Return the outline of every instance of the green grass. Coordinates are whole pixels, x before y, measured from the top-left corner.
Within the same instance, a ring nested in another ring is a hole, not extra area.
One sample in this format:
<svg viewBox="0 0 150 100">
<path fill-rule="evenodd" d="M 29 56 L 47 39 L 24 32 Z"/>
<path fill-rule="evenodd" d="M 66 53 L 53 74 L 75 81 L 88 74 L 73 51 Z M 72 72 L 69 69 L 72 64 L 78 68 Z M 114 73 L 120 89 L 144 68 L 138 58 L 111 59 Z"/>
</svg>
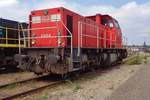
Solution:
<svg viewBox="0 0 150 100">
<path fill-rule="evenodd" d="M 142 63 L 146 64 L 147 63 L 147 59 L 149 56 L 150 55 L 142 54 L 137 54 L 127 59 L 124 63 L 130 65 L 135 65 L 144 64 Z"/>
<path fill-rule="evenodd" d="M 16 84 L 12 84 L 7 86 L 6 88 L 10 89 L 17 88 L 15 87 L 20 85 L 21 84 L 17 83 Z"/>
<path fill-rule="evenodd" d="M 30 80 L 32 81 L 28 82 L 30 85 L 30 87 L 35 88 L 36 88 L 36 81 L 34 80 Z"/>
<path fill-rule="evenodd" d="M 48 100 L 48 93 L 45 93 L 41 95 L 36 98 L 36 100 Z"/>
<path fill-rule="evenodd" d="M 70 80 L 65 80 L 65 82 L 70 84 L 73 88 L 73 92 L 77 92 L 78 90 L 82 89 L 79 83 L 75 82 L 73 82 Z"/>
</svg>

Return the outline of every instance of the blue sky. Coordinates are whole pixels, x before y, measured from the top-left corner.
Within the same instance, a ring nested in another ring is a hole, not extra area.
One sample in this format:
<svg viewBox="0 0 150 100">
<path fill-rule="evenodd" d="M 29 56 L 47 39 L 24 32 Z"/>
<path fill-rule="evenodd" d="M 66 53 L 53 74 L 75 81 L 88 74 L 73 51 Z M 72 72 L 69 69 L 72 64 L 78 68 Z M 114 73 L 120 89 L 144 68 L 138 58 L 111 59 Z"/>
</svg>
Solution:
<svg viewBox="0 0 150 100">
<path fill-rule="evenodd" d="M 0 17 L 16 20 L 21 21 L 28 21 L 28 16 L 31 10 L 47 8 L 59 7 L 61 6 L 65 7 L 82 15 L 92 15 L 98 13 L 104 14 L 108 14 L 112 16 L 118 20 L 122 29 L 123 35 L 127 37 L 128 39 L 128 43 L 131 44 L 143 44 L 144 40 L 145 42 L 146 40 L 147 44 L 150 44 L 150 22 L 149 24 L 150 16 L 150 1 L 148 0 L 0 0 Z"/>
<path fill-rule="evenodd" d="M 142 3 L 148 2 L 150 0 L 72 0 L 74 2 L 81 3 L 83 5 L 88 5 L 86 6 L 93 5 L 100 5 L 98 4 L 105 5 L 112 5 L 116 7 L 120 7 L 120 6 L 125 4 L 129 2 L 136 1 L 136 2 L 141 4 Z M 71 0 L 67 0 L 70 1 L 71 1 Z"/>
</svg>

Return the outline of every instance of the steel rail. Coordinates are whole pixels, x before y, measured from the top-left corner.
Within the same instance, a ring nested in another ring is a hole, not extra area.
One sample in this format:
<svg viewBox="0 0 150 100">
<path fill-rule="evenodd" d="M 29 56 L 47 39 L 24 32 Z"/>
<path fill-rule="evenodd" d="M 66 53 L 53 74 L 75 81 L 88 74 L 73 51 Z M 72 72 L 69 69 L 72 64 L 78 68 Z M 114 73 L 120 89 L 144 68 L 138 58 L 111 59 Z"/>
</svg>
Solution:
<svg viewBox="0 0 150 100">
<path fill-rule="evenodd" d="M 52 82 L 44 86 L 39 87 L 37 88 L 31 89 L 27 91 L 18 93 L 18 94 L 11 95 L 3 98 L 0 100 L 11 100 L 15 98 L 18 98 L 22 96 L 29 95 L 33 93 L 38 93 L 36 92 L 42 91 L 46 88 L 49 88 L 57 85 L 63 82 L 61 81 L 55 81 L 57 82 Z"/>
<path fill-rule="evenodd" d="M 49 75 L 43 75 L 45 76 L 36 77 L 23 80 L 14 82 L 7 83 L 2 85 L 0 85 L 0 89 L 10 86 L 14 84 L 20 84 L 28 82 L 32 80 L 37 80 L 45 77 Z"/>
</svg>

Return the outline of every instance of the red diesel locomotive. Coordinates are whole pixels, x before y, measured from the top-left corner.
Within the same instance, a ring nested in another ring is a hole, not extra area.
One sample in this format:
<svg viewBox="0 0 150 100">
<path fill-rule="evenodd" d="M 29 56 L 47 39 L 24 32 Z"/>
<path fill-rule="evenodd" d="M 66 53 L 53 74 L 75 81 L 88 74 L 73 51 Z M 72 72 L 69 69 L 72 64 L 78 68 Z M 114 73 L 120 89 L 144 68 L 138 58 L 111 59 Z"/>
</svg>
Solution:
<svg viewBox="0 0 150 100">
<path fill-rule="evenodd" d="M 19 63 L 19 67 L 26 70 L 31 71 L 37 74 L 48 73 L 59 74 L 64 75 L 70 72 L 81 70 L 83 70 L 89 67 L 98 66 L 109 66 L 117 63 L 127 56 L 127 51 L 122 46 L 122 35 L 121 30 L 117 21 L 109 15 L 105 15 L 97 14 L 93 16 L 82 16 L 76 13 L 62 7 L 56 8 L 32 11 L 29 18 L 29 29 L 24 29 L 24 31 L 28 31 L 28 37 L 24 38 L 28 41 L 28 46 L 25 48 L 21 48 L 23 51 L 23 53 L 17 54 L 14 59 Z"/>
</svg>

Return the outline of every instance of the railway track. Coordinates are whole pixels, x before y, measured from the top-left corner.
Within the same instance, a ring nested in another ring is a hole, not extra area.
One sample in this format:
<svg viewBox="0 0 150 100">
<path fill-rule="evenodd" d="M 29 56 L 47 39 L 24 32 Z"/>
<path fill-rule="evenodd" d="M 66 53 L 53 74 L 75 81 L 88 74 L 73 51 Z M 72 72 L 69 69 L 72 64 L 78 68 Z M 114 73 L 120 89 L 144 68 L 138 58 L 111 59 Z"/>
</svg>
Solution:
<svg viewBox="0 0 150 100">
<path fill-rule="evenodd" d="M 62 81 L 60 80 L 56 81 L 58 80 L 53 81 L 55 80 L 45 80 L 43 79 L 49 77 L 46 75 L 44 76 L 43 76 L 35 78 L 24 80 L 10 83 L 6 84 L 0 86 L 0 100 L 10 100 L 21 97 L 22 96 L 28 95 L 34 93 L 44 90 L 44 89 L 49 87 L 50 88 L 58 84 L 62 83 Z M 11 86 L 13 86 L 14 85 L 13 89 Z M 38 84 L 35 83 L 39 82 L 38 83 Z"/>
<path fill-rule="evenodd" d="M 48 75 L 44 75 L 44 76 L 37 77 L 26 79 L 19 81 L 11 82 L 4 84 L 0 85 L 0 89 L 4 88 L 8 86 L 10 86 L 16 84 L 20 84 L 34 80 L 42 79 L 43 78 L 47 76 Z"/>
<path fill-rule="evenodd" d="M 10 100 L 21 97 L 22 96 L 28 95 L 34 93 L 44 90 L 44 89 L 49 87 L 49 88 L 61 83 L 63 81 L 58 81 L 56 82 L 52 82 L 46 85 L 33 89 L 26 91 L 22 92 L 12 95 L 2 98 L 0 99 L 3 100 Z"/>
</svg>

